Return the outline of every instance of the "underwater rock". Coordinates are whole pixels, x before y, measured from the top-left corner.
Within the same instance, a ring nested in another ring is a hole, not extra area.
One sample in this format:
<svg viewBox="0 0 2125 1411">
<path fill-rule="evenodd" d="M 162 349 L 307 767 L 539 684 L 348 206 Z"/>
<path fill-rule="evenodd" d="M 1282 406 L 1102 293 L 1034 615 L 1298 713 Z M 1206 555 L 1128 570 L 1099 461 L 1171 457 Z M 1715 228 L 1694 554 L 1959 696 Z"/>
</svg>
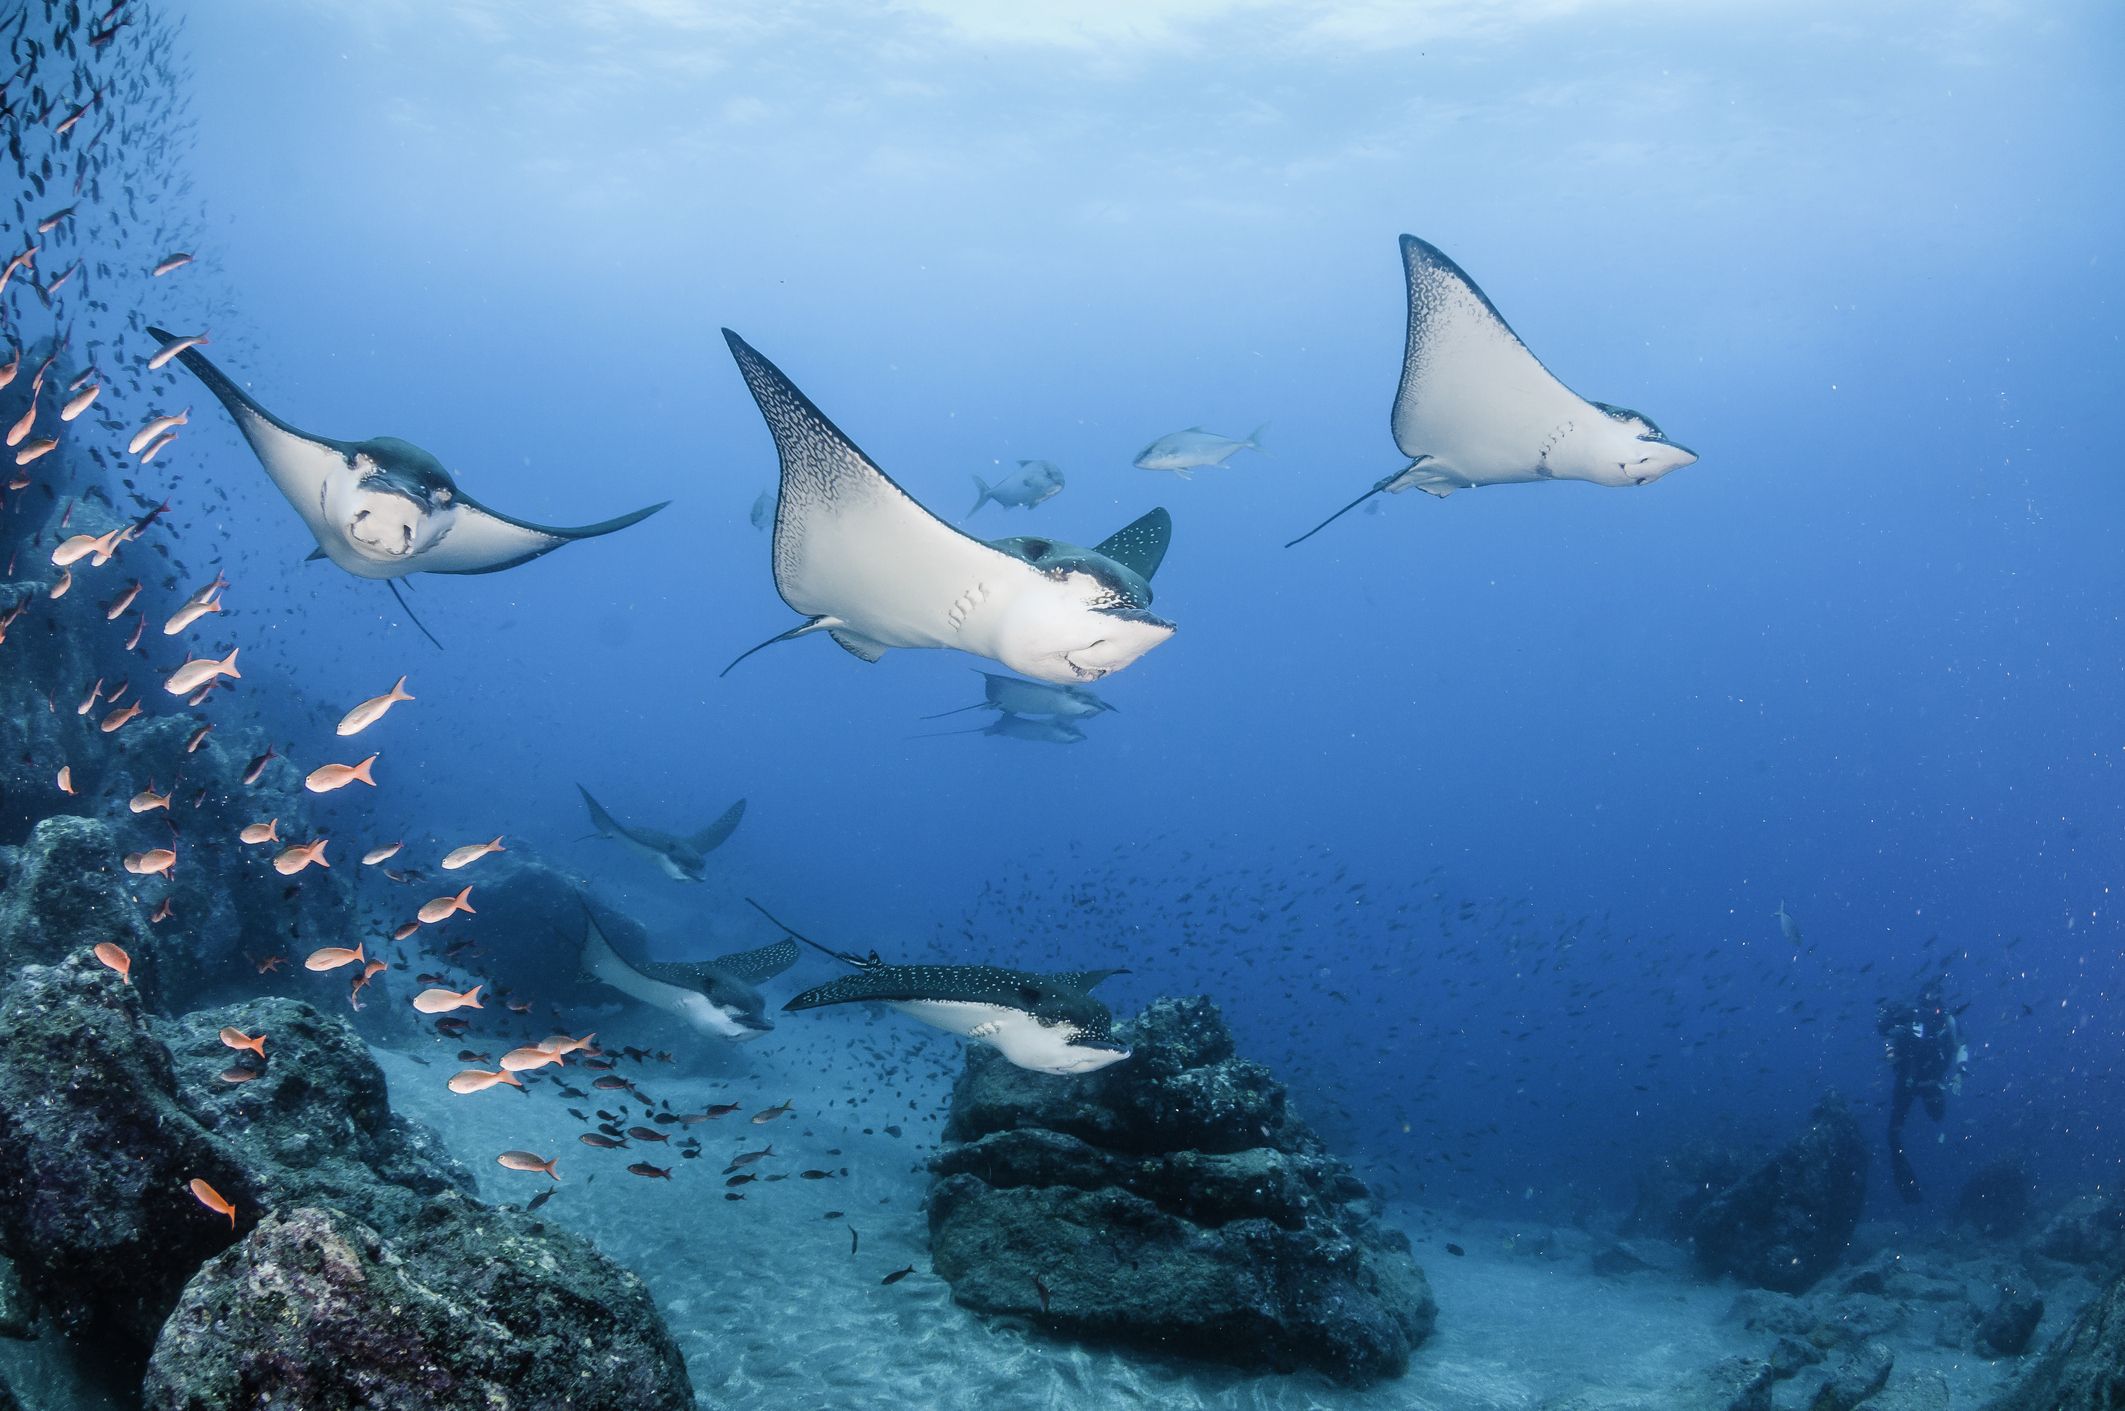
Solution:
<svg viewBox="0 0 2125 1411">
<path fill-rule="evenodd" d="M 61 815 L 40 821 L 21 850 L 14 874 L 0 900 L 0 965 L 10 970 L 28 963 L 54 964 L 109 940 L 126 949 L 132 960 L 132 982 L 152 1002 L 160 995 L 158 948 L 131 893 L 135 879 L 123 870 L 124 848 L 108 825 L 100 819 Z"/>
<path fill-rule="evenodd" d="M 179 1290 L 200 1262 L 233 1239 L 225 1221 L 204 1210 L 186 1189 L 193 1177 L 206 1178 L 246 1213 L 254 1204 L 254 1191 L 239 1165 L 176 1102 L 176 1074 L 168 1050 L 151 1035 L 139 990 L 85 954 L 19 971 L 0 1004 L 0 1143 L 0 1247 L 16 1261 L 25 1283 L 50 1313 L 84 1339 L 138 1357 L 151 1343 Z"/>
<path fill-rule="evenodd" d="M 239 1244 L 211 1261 L 190 1281 L 154 1348 L 143 1389 L 144 1411 L 244 1411 L 249 1408 L 361 1406 L 369 1411 L 437 1411 L 475 1406 L 540 1411 L 690 1411 L 695 1402 L 681 1357 L 643 1283 L 576 1237 L 516 1210 L 488 1208 L 450 1194 L 431 1203 L 393 1239 L 337 1211 L 302 1206 L 269 1213 Z"/>
<path fill-rule="evenodd" d="M 31 1336 L 36 1317 L 35 1307 L 22 1283 L 12 1260 L 0 1254 L 0 1338 L 24 1339 Z"/>
<path fill-rule="evenodd" d="M 2029 1375 L 2013 1389 L 1988 1404 L 1985 1411 L 2116 1411 L 2125 1405 L 2125 1275 L 2121 1275 L 2081 1310 L 2071 1325 L 2048 1346 Z"/>
<path fill-rule="evenodd" d="M 426 1129 L 388 1112 L 381 1073 L 347 1026 L 296 1001 L 268 998 L 161 1022 L 146 1013 L 138 991 L 89 957 L 76 955 L 59 965 L 24 968 L 0 1002 L 0 1164 L 0 1246 L 18 1262 L 28 1287 L 63 1324 L 119 1357 L 143 1358 L 184 1283 L 206 1257 L 227 1247 L 267 1206 L 304 1201 L 330 1202 L 389 1229 L 414 1218 L 430 1196 L 467 1188 L 470 1182 Z M 232 1084 L 219 1076 L 240 1057 L 217 1037 L 224 1023 L 267 1038 L 263 1076 Z M 201 1206 L 188 1189 L 193 1178 L 205 1179 L 238 1209 L 233 1223 Z"/>
<path fill-rule="evenodd" d="M 2125 1270 L 2125 1194 L 2108 1198 L 2087 1197 L 2077 1201 L 2048 1224 L 2034 1245 L 2037 1253 L 2049 1259 L 2083 1267 L 2104 1276 Z"/>
<path fill-rule="evenodd" d="M 1864 1204 L 1867 1158 L 1865 1143 L 1857 1123 L 1844 1102 L 1833 1094 L 1817 1105 L 1807 1130 L 1767 1161 L 1704 1205 L 1691 1227 L 1699 1265 L 1708 1273 L 1724 1274 L 1761 1287 L 1788 1292 L 1804 1291 L 1835 1267 L 1845 1253 Z"/>
<path fill-rule="evenodd" d="M 2026 1351 L 2042 1319 L 2045 1305 L 2043 1298 L 2011 1288 L 2002 1288 L 1994 1306 L 1979 1323 L 1975 1331 L 1977 1349 L 1989 1355 L 2007 1357 L 2018 1356 Z"/>
<path fill-rule="evenodd" d="M 1261 1065 L 1234 1056 L 1232 1040 L 1214 1004 L 1202 998 L 1158 1001 L 1119 1031 L 1133 1058 L 1093 1074 L 1062 1079 L 1021 1070 L 986 1047 L 971 1047 L 955 1091 L 929 1203 L 933 1264 L 963 1306 L 1019 1316 L 1058 1333 L 1229 1363 L 1250 1370 L 1316 1369 L 1341 1382 L 1362 1385 L 1400 1374 L 1435 1322 L 1436 1305 L 1402 1235 L 1377 1224 L 1369 1192 L 1289 1109 L 1284 1090 Z"/>
<path fill-rule="evenodd" d="M 1813 1385 L 1797 1380 L 1796 1390 L 1806 1395 L 1806 1411 L 1852 1411 L 1882 1390 L 1893 1371 L 1895 1358 L 1889 1346 L 1880 1341 L 1868 1340 L 1853 1348 L 1823 1375 L 1819 1384 Z"/>
<path fill-rule="evenodd" d="M 1970 1177 L 1959 1193 L 1956 1212 L 1957 1220 L 1984 1235 L 2005 1235 L 2015 1233 L 2027 1223 L 2031 1212 L 2032 1183 L 2027 1169 L 2018 1158 L 2010 1156 L 1991 1162 Z"/>
<path fill-rule="evenodd" d="M 1656 1272 L 1666 1275 L 1680 1275 L 1687 1270 L 1691 1259 L 1688 1252 L 1675 1245 L 1653 1239 L 1623 1239 L 1604 1244 L 1590 1255 L 1589 1264 L 1593 1272 L 1608 1277 L 1620 1277 L 1634 1273 Z"/>
<path fill-rule="evenodd" d="M 1865 1411 L 1951 1411 L 1955 1398 L 1947 1377 L 1939 1371 L 1928 1370 L 1910 1374 L 1893 1376 L 1889 1384 L 1865 1403 Z"/>
<path fill-rule="evenodd" d="M 1791 1373 L 1760 1358 L 1733 1355 L 1680 1379 L 1657 1404 L 1664 1411 L 1772 1411 L 1772 1390 Z"/>
<path fill-rule="evenodd" d="M 1762 1152 L 1746 1152 L 1717 1141 L 1692 1142 L 1638 1173 L 1633 1209 L 1622 1224 L 1625 1234 L 1649 1234 L 1680 1242 L 1688 1242 L 1694 1223 L 1705 1205 L 1740 1180 L 1764 1159 Z"/>
<path fill-rule="evenodd" d="M 584 879 L 519 850 L 512 839 L 509 851 L 479 863 L 473 900 L 478 912 L 452 920 L 452 939 L 468 941 L 485 953 L 482 972 L 494 992 L 511 989 L 537 994 L 541 1001 L 565 1006 L 625 1003 L 618 993 L 583 976 L 581 954 L 584 942 Z M 622 954 L 641 955 L 649 949 L 647 933 L 639 923 L 608 907 L 598 909 L 599 927 Z"/>
<path fill-rule="evenodd" d="M 428 1198 L 452 1190 L 472 1195 L 477 1185 L 429 1127 L 390 1111 L 384 1075 L 350 1025 L 291 998 L 264 997 L 155 1024 L 175 1061 L 178 1101 L 201 1126 L 239 1149 L 263 1207 L 316 1203 L 333 1205 L 388 1231 L 416 1213 Z M 225 1025 L 265 1039 L 266 1062 L 232 1051 L 218 1036 Z M 221 1078 L 241 1057 L 259 1076 L 233 1083 Z"/>
</svg>

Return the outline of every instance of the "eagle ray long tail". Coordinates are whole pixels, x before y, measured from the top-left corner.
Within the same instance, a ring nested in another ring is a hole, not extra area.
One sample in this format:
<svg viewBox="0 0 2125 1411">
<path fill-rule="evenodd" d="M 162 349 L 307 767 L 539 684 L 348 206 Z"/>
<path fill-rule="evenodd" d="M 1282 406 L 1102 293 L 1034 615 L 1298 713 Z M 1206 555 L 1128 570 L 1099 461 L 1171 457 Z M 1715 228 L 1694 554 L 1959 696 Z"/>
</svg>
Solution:
<svg viewBox="0 0 2125 1411">
<path fill-rule="evenodd" d="M 1333 522 L 1373 497 L 1383 492 L 1386 482 L 1376 485 L 1330 516 L 1312 529 L 1284 545 L 1288 549 L 1312 537 Z"/>
<path fill-rule="evenodd" d="M 875 968 L 883 963 L 874 951 L 868 958 L 859 957 L 849 952 L 839 951 L 811 939 L 782 922 L 752 898 L 746 897 L 746 902 L 773 924 L 790 936 L 832 957 L 859 969 Z"/>
<path fill-rule="evenodd" d="M 821 616 L 811 618 L 797 627 L 778 634 L 748 649 L 730 662 L 719 674 L 719 679 L 728 675 L 737 665 L 750 656 L 765 648 L 819 629 L 825 618 Z"/>
<path fill-rule="evenodd" d="M 987 708 L 990 703 L 985 701 L 943 712 L 917 717 L 922 720 L 932 720 L 972 710 Z"/>
<path fill-rule="evenodd" d="M 438 650 L 443 650 L 442 644 L 420 621 L 407 604 L 396 580 L 386 579 L 385 582 L 392 592 L 400 607 L 407 617 Z"/>
</svg>

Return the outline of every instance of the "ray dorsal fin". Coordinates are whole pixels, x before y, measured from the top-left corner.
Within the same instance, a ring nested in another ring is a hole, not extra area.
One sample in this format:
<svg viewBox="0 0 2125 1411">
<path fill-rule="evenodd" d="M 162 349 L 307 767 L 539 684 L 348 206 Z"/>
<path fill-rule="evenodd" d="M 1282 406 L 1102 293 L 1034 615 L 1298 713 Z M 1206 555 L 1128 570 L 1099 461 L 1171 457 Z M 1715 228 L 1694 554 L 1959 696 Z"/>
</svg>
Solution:
<svg viewBox="0 0 2125 1411">
<path fill-rule="evenodd" d="M 1167 510 L 1160 506 L 1145 514 L 1094 547 L 1094 551 L 1119 563 L 1135 572 L 1148 582 L 1162 563 L 1170 543 L 1173 522 Z"/>
</svg>

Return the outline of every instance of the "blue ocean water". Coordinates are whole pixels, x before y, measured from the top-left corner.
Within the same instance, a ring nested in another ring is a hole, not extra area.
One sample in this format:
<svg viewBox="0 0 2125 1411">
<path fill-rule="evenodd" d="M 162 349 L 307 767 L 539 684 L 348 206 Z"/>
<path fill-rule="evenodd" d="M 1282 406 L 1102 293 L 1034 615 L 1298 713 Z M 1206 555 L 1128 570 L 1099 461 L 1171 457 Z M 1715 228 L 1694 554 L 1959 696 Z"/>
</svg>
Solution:
<svg viewBox="0 0 2125 1411">
<path fill-rule="evenodd" d="M 170 56 L 188 112 L 154 162 L 184 177 L 126 227 L 144 253 L 165 210 L 199 256 L 137 312 L 169 328 L 211 328 L 215 361 L 279 415 L 326 434 L 416 441 L 483 501 L 543 523 L 586 523 L 669 498 L 647 523 L 492 577 L 421 578 L 407 600 L 444 645 L 431 647 L 383 588 L 302 559 L 312 543 L 204 392 L 165 468 L 193 581 L 223 568 L 249 717 L 290 738 L 406 673 L 417 696 L 367 795 L 327 803 L 368 836 L 511 837 L 593 877 L 676 958 L 761 940 L 745 896 L 836 944 L 929 960 L 1129 968 L 1101 992 L 1124 1015 L 1159 994 L 1209 993 L 1335 1147 L 1391 1195 L 1502 1215 L 1625 1204 L 1647 1156 L 1706 1133 L 1773 1142 L 1837 1089 L 1878 1143 L 1889 1094 L 1874 1009 L 1943 970 L 1973 1055 L 1944 1125 L 1917 1120 L 1915 1157 L 1935 1198 L 2008 1153 L 2055 1191 L 2117 1183 L 2125 1092 L 2125 949 L 2112 893 L 2125 843 L 2117 326 L 2124 19 L 2108 5 L 1325 4 L 689 5 L 666 0 L 293 6 L 233 0 L 185 10 Z M 912 739 L 981 691 L 972 657 L 900 650 L 869 666 L 814 638 L 728 661 L 793 622 L 748 511 L 776 479 L 776 452 L 718 333 L 728 325 L 766 354 L 914 497 L 956 523 L 980 477 L 1051 459 L 1067 488 L 1034 510 L 982 508 L 968 528 L 1094 542 L 1157 505 L 1175 521 L 1156 601 L 1178 634 L 1095 689 L 1116 707 L 1067 748 L 986 737 Z M 1643 489 L 1547 483 L 1384 498 L 1291 550 L 1282 544 L 1404 462 L 1386 427 L 1404 347 L 1403 231 L 1451 254 L 1551 369 L 1580 394 L 1643 409 L 1701 459 Z M 625 816 L 688 832 L 744 796 L 747 819 L 698 887 L 677 886 L 588 839 L 577 783 Z M 1262 448 L 1182 480 L 1130 464 L 1156 436 L 1194 425 L 1240 437 L 1267 422 Z"/>
</svg>

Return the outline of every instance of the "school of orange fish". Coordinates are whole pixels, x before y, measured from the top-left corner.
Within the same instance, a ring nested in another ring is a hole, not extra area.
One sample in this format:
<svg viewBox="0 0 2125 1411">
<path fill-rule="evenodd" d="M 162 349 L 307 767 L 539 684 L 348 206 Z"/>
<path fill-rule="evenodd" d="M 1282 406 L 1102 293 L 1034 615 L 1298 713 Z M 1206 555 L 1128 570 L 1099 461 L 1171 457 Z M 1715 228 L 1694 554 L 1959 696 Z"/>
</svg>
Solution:
<svg viewBox="0 0 2125 1411">
<path fill-rule="evenodd" d="M 140 194 L 130 184 L 105 192 L 105 158 L 119 148 L 153 163 L 185 128 L 171 110 L 168 33 L 118 0 L 96 17 L 46 4 L 56 25 L 49 43 L 31 31 L 27 5 L 0 28 L 16 70 L 0 82 L 0 118 L 13 118 L 9 149 L 24 185 L 14 207 L 24 238 L 0 266 L 0 390 L 26 377 L 27 407 L 3 431 L 12 470 L 0 484 L 0 509 L 11 515 L 59 495 L 46 473 L 78 451 L 140 496 L 131 477 L 169 451 L 189 424 L 191 407 L 167 410 L 168 382 L 156 378 L 182 351 L 210 342 L 207 331 L 148 341 L 141 312 L 129 308 L 122 331 L 103 328 L 112 304 L 89 291 L 133 279 L 146 294 L 181 285 L 194 253 L 173 249 L 130 269 L 124 260 L 91 259 L 92 245 L 140 221 Z M 698 1158 L 699 1139 L 669 1132 L 735 1114 L 736 1102 L 683 1113 L 649 1097 L 618 1065 L 671 1056 L 599 1048 L 593 1036 L 555 1035 L 492 1053 L 463 1047 L 447 1089 L 460 1097 L 543 1081 L 574 1102 L 608 1101 L 614 1109 L 568 1110 L 588 1126 L 580 1141 L 598 1151 L 634 1151 L 645 1145 Z M 69 533 L 78 504 L 70 497 L 57 515 L 49 562 L 60 571 L 48 599 L 115 586 L 102 614 L 130 653 L 149 663 L 157 636 L 176 646 L 221 618 L 231 581 L 218 569 L 149 634 L 149 607 L 139 601 L 154 571 L 127 567 L 145 544 L 170 557 L 151 537 L 173 509 L 169 498 L 99 534 Z M 237 645 L 226 645 L 153 669 L 153 676 L 195 721 L 184 752 L 197 752 L 216 726 L 205 715 L 229 681 L 241 680 Z M 489 987 L 423 971 L 409 1005 L 447 1039 L 466 1042 L 492 1010 L 482 999 Z M 112 737 L 146 714 L 150 688 L 128 679 L 86 682 L 72 709 L 84 728 Z M 311 949 L 302 970 L 321 977 L 352 969 L 344 997 L 357 1010 L 368 988 L 390 968 L 413 969 L 403 955 L 387 961 L 365 943 Z M 238 842 L 270 851 L 271 867 L 284 878 L 331 866 L 327 837 L 284 838 L 276 816 L 243 825 Z M 376 790 L 381 750 L 359 759 L 318 762 L 302 776 L 305 790 L 322 795 L 358 784 Z M 397 944 L 475 910 L 471 884 L 431 897 L 389 933 Z M 361 736 L 414 697 L 403 674 L 387 690 L 353 705 L 336 724 L 335 738 Z M 125 853 L 119 863 L 133 877 L 171 879 L 185 863 L 183 837 L 171 821 L 169 844 Z M 271 1035 L 221 1030 L 233 1059 L 220 1081 L 249 1082 L 267 1070 Z M 127 801 L 131 814 L 170 817 L 180 785 L 176 779 L 139 788 Z M 438 860 L 440 871 L 459 872 L 506 848 L 500 834 L 451 849 Z M 48 340 L 29 338 L 8 294 L 29 289 L 51 316 Z M 737 1154 L 725 1170 L 728 1200 L 760 1176 L 749 1168 L 777 1154 L 771 1146 Z M 556 1157 L 509 1149 L 495 1158 L 502 1168 L 561 1179 Z M 362 850 L 358 864 L 410 884 L 423 874 L 384 868 L 403 848 L 397 840 Z M 201 1176 L 188 1183 L 201 1208 L 237 1227 L 236 1207 Z M 132 956 L 108 939 L 91 947 L 116 984 L 132 984 Z M 0 649 L 33 608 L 27 599 L 0 612 Z M 48 762 L 59 793 L 77 797 L 73 762 L 61 757 Z M 242 786 L 255 786 L 281 750 L 271 746 L 243 769 Z M 637 1159 L 626 1169 L 647 1179 L 670 1179 L 674 1167 Z M 504 995 L 500 1008 L 510 1024 L 522 1025 L 533 1004 Z M 254 957 L 259 975 L 280 973 L 288 956 Z M 63 357 L 85 353 L 87 367 L 73 377 L 58 373 Z M 769 1123 L 792 1110 L 788 1101 L 754 1113 L 752 1123 Z M 171 918 L 172 900 L 164 894 L 148 914 L 151 925 Z M 73 61 L 64 81 L 47 88 L 45 77 L 62 58 Z M 119 63 L 108 52 L 130 40 L 135 48 Z M 826 1179 L 839 1173 L 807 1168 L 801 1179 Z M 586 1072 L 587 1089 L 569 1082 L 570 1068 Z M 60 185 L 71 185 L 71 199 L 49 199 Z M 452 963 L 465 957 L 462 944 L 444 952 Z"/>
</svg>

